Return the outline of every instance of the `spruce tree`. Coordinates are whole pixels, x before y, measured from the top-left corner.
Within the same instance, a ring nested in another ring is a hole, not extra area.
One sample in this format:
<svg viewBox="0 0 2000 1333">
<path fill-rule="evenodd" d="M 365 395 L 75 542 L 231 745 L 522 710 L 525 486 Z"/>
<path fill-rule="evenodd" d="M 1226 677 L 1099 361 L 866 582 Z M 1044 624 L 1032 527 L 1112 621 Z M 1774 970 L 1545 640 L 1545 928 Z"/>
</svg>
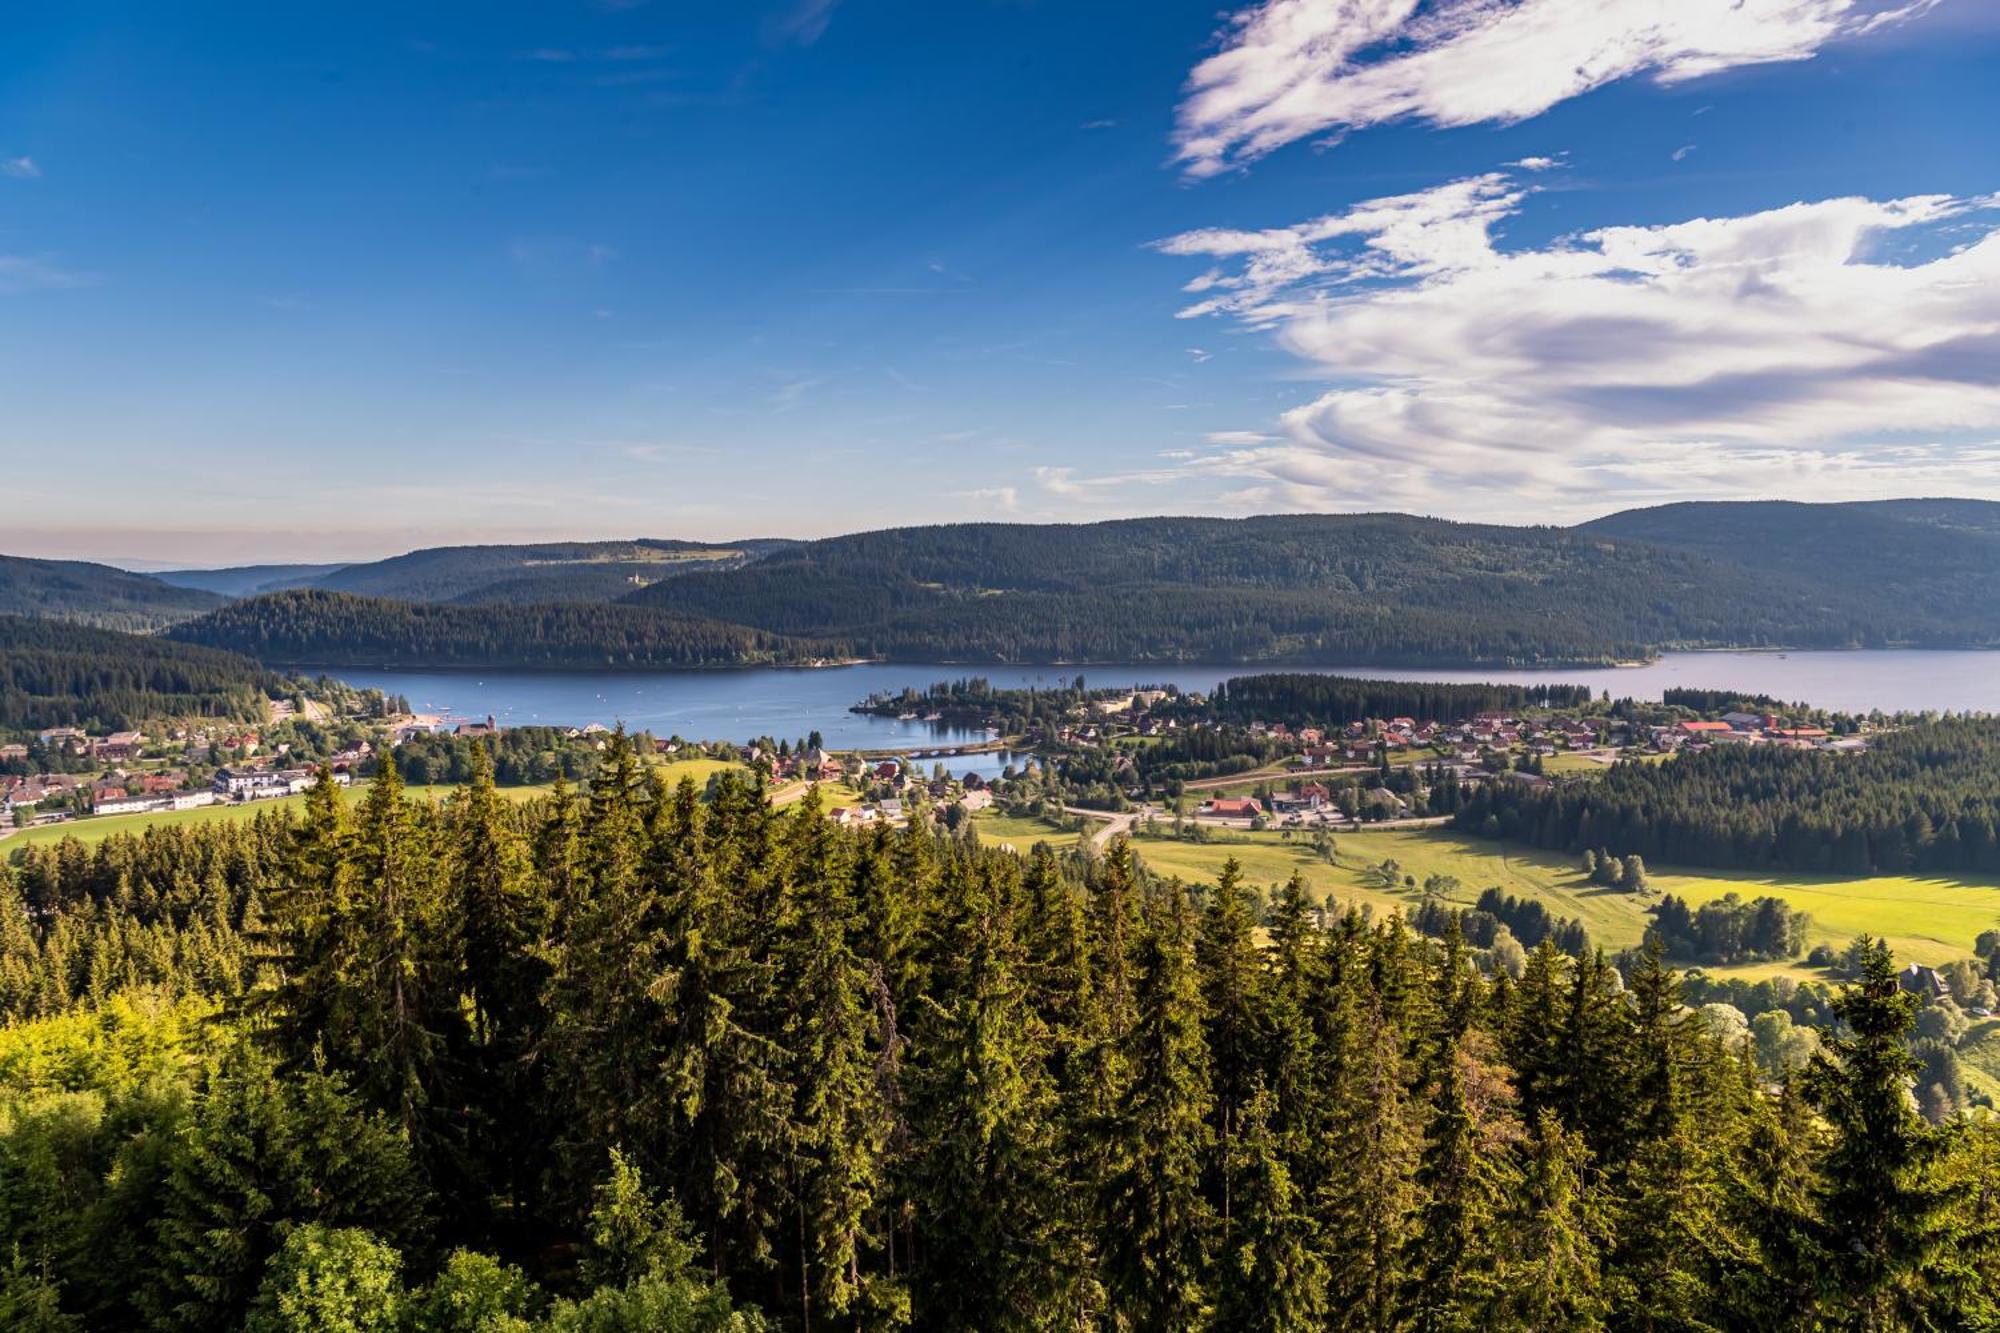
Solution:
<svg viewBox="0 0 2000 1333">
<path fill-rule="evenodd" d="M 1535 1122 L 1522 1179 L 1511 1214 L 1505 1267 L 1505 1293 L 1499 1325 L 1539 1333 L 1591 1333 L 1605 1327 L 1610 1306 L 1602 1291 L 1599 1256 L 1606 1229 L 1604 1209 L 1590 1180 L 1588 1150 L 1579 1134 L 1566 1128 L 1552 1111 L 1543 1111 Z"/>
<path fill-rule="evenodd" d="M 1043 1328 L 1053 1312 L 1075 1308 L 1071 1256 L 1065 1254 L 1063 1181 L 1054 1084 L 1044 1062 L 1049 1034 L 1031 1007 L 1011 912 L 995 893 L 975 891 L 963 903 L 961 974 L 947 1007 L 922 1024 L 914 1125 L 922 1145 L 919 1166 L 920 1248 L 926 1259 L 919 1295 L 930 1326 L 950 1330 Z"/>
<path fill-rule="evenodd" d="M 1206 1015 L 1205 1031 L 1212 1071 L 1213 1124 L 1220 1150 L 1217 1206 L 1225 1225 L 1232 1214 L 1233 1143 L 1238 1115 L 1259 1075 L 1265 1043 L 1264 973 L 1249 896 L 1242 884 L 1240 863 L 1232 856 L 1225 862 L 1203 916 L 1197 950 Z"/>
<path fill-rule="evenodd" d="M 1504 1072 L 1491 1061 L 1488 1038 L 1469 1026 L 1477 1001 L 1474 978 L 1457 976 L 1457 995 L 1448 1002 L 1442 1041 L 1422 1082 L 1430 1089 L 1423 1146 L 1415 1176 L 1422 1198 L 1406 1255 L 1408 1324 L 1423 1333 L 1478 1329 L 1489 1327 L 1500 1298 L 1499 1216 L 1517 1181 L 1510 1151 L 1521 1135 Z M 1445 977 L 1456 975 L 1457 957 L 1447 953 Z"/>
<path fill-rule="evenodd" d="M 1343 980 L 1340 997 L 1342 1048 L 1336 1053 L 1336 1081 L 1330 1090 L 1329 1132 L 1311 1147 L 1323 1160 L 1316 1211 L 1323 1223 L 1330 1274 L 1331 1303 L 1340 1328 L 1386 1333 L 1401 1323 L 1409 1238 L 1420 1201 L 1415 1178 L 1421 1144 L 1410 1096 L 1403 1033 L 1388 1015 L 1370 976 L 1353 970 Z"/>
<path fill-rule="evenodd" d="M 1228 1148 L 1234 1159 L 1230 1174 L 1236 1185 L 1236 1210 L 1223 1226 L 1217 1282 L 1219 1294 L 1214 1327 L 1227 1333 L 1278 1333 L 1321 1326 L 1326 1316 L 1328 1274 L 1319 1250 L 1318 1229 L 1286 1163 L 1279 1139 L 1272 1127 L 1273 1098 L 1258 1082 L 1243 1105 L 1236 1134 Z"/>
<path fill-rule="evenodd" d="M 812 795 L 793 815 L 793 875 L 786 889 L 788 934 L 783 946 L 781 984 L 790 1012 L 784 1037 L 795 1094 L 789 1171 L 796 1226 L 796 1296 L 802 1323 L 848 1315 L 864 1294 L 863 1262 L 871 1243 L 865 1225 L 881 1188 L 887 1117 L 876 1076 L 879 1030 L 872 980 L 851 946 L 859 927 L 851 897 L 852 871 L 849 842 L 821 816 Z"/>
<path fill-rule="evenodd" d="M 1213 1140 L 1207 1117 L 1211 1072 L 1202 1026 L 1200 980 L 1195 960 L 1193 915 L 1182 890 L 1170 886 L 1152 909 L 1139 943 L 1134 994 L 1135 1020 L 1123 1043 L 1132 1080 L 1114 1119 L 1115 1166 L 1104 1191 L 1102 1247 L 1113 1309 L 1122 1320 L 1142 1329 L 1196 1328 L 1209 1306 L 1213 1214 L 1202 1188 Z"/>
<path fill-rule="evenodd" d="M 1901 989 L 1887 943 L 1863 937 L 1857 950 L 1858 976 L 1833 1003 L 1842 1027 L 1828 1033 L 1805 1074 L 1806 1091 L 1833 1134 L 1822 1167 L 1818 1206 L 1827 1237 L 1823 1316 L 1830 1326 L 1878 1333 L 1950 1320 L 1947 1295 L 1933 1290 L 1929 1279 L 1945 1261 L 1952 1239 L 1947 1230 L 1947 1196 L 1932 1176 L 1945 1142 L 1942 1132 L 1925 1125 L 1911 1101 L 1910 1086 L 1918 1065 L 1905 1046 L 1919 1001 Z"/>
</svg>

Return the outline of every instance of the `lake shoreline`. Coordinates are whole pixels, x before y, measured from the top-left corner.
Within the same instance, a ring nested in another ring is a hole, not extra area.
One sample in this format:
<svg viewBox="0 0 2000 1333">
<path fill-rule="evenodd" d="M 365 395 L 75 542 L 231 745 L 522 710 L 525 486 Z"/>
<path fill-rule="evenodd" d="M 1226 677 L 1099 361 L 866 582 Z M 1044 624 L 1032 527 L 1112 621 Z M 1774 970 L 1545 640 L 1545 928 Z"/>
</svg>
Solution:
<svg viewBox="0 0 2000 1333">
<path fill-rule="evenodd" d="M 948 725 L 854 714 L 849 710 L 872 695 L 894 695 L 975 674 L 999 688 L 1047 688 L 1083 677 L 1094 687 L 1169 685 L 1188 691 L 1208 691 L 1222 680 L 1261 670 L 1239 664 L 1094 663 L 1023 666 L 873 662 L 808 670 L 795 667 L 598 671 L 319 668 L 348 684 L 406 696 L 417 710 L 456 718 L 494 716 L 505 726 L 616 724 L 691 740 L 801 739 L 818 731 L 831 749 L 927 748 L 981 739 Z M 1657 702 L 1671 688 L 1727 689 L 1847 712 L 2000 711 L 2000 676 L 1993 653 L 1981 650 L 1858 650 L 1667 653 L 1647 664 L 1577 668 L 1397 667 L 1350 663 L 1290 669 L 1386 680 L 1510 684 L 1573 683 L 1616 696 Z"/>
</svg>

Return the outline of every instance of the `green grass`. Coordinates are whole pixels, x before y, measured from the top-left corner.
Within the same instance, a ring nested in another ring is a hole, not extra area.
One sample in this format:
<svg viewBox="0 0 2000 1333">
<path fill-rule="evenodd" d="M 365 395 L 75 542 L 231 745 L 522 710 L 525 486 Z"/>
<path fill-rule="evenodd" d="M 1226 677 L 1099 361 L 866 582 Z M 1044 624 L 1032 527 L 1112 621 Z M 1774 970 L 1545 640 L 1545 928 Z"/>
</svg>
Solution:
<svg viewBox="0 0 2000 1333">
<path fill-rule="evenodd" d="M 1610 766 L 1583 754 L 1560 750 L 1555 755 L 1544 756 L 1542 761 L 1544 772 L 1550 775 L 1573 773 L 1605 773 Z"/>
<path fill-rule="evenodd" d="M 1462 884 L 1458 897 L 1468 905 L 1488 886 L 1542 902 L 1554 913 L 1581 919 L 1595 941 L 1613 951 L 1638 943 L 1648 922 L 1646 909 L 1656 900 L 1591 885 L 1569 858 L 1440 830 L 1367 830 L 1335 834 L 1339 864 L 1329 865 L 1317 858 L 1304 838 L 1286 842 L 1279 833 L 1233 834 L 1230 842 L 1196 844 L 1143 836 L 1134 841 L 1146 865 L 1156 872 L 1211 883 L 1226 857 L 1236 854 L 1252 884 L 1277 885 L 1298 870 L 1317 896 L 1372 906 L 1378 913 L 1414 906 L 1420 889 L 1383 890 L 1363 883 L 1366 868 L 1392 858 L 1420 885 L 1430 874 L 1452 875 Z M 1656 894 L 1676 894 L 1695 906 L 1733 892 L 1747 899 L 1772 895 L 1812 914 L 1809 945 L 1825 942 L 1840 946 L 1862 932 L 1886 938 L 1899 960 L 1934 965 L 1971 955 L 1975 936 L 2000 922 L 2000 883 L 1988 880 L 1900 877 L 1854 879 L 1741 872 L 1695 872 L 1652 866 L 1649 879 Z M 1812 975 L 1797 962 L 1727 968 L 1736 975 Z"/>
<path fill-rule="evenodd" d="M 120 833 L 139 833 L 148 828 L 212 823 L 251 818 L 262 811 L 298 808 L 305 800 L 303 794 L 239 804 L 216 805 L 177 811 L 148 812 L 94 817 L 16 831 L 0 840 L 0 858 L 25 847 L 55 843 L 71 837 L 88 846 Z M 550 783 L 499 788 L 500 794 L 508 800 L 524 801 L 549 793 Z M 406 787 L 406 793 L 412 798 L 442 800 L 459 788 L 451 785 L 423 785 Z M 368 789 L 364 781 L 343 790 L 350 805 L 359 801 Z"/>
<path fill-rule="evenodd" d="M 684 778 L 692 779 L 698 789 L 703 789 L 711 778 L 721 772 L 731 770 L 745 771 L 742 765 L 728 761 L 710 758 L 691 758 L 679 760 L 668 760 L 655 766 L 663 781 L 670 789 L 675 786 Z"/>
<path fill-rule="evenodd" d="M 2000 1097 L 2000 1018 L 1977 1021 L 1968 1028 L 1958 1045 L 1962 1071 L 1970 1086 L 1991 1096 Z"/>
<path fill-rule="evenodd" d="M 262 811 L 300 806 L 305 798 L 301 795 L 240 804 L 210 806 L 178 811 L 150 812 L 96 817 L 12 832 L 0 838 L 0 858 L 20 848 L 58 842 L 69 836 L 89 846 L 119 833 L 138 833 L 147 828 L 209 823 L 248 818 Z M 715 773 L 742 767 L 728 761 L 706 758 L 661 762 L 656 769 L 670 788 L 687 776 L 702 788 Z M 532 784 L 498 788 L 503 798 L 523 802 L 548 793 L 554 784 Z M 441 800 L 459 788 L 449 784 L 411 786 L 405 789 L 412 798 Z M 364 779 L 344 790 L 350 803 L 360 800 L 368 785 Z"/>
<path fill-rule="evenodd" d="M 982 843 L 990 846 L 1011 845 L 1018 852 L 1025 853 L 1037 843 L 1046 842 L 1061 849 L 1072 846 L 1085 834 L 1060 828 L 1044 820 L 1009 816 L 992 808 L 973 815 L 973 824 Z"/>
</svg>

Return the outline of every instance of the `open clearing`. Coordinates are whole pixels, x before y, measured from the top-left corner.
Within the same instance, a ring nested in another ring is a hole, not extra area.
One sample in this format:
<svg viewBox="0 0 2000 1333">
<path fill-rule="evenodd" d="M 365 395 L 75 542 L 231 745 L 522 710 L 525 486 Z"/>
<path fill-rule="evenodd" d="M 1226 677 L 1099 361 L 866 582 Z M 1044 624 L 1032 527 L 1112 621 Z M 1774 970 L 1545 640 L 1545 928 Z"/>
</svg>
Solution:
<svg viewBox="0 0 2000 1333">
<path fill-rule="evenodd" d="M 1300 872 L 1316 898 L 1366 905 L 1378 913 L 1412 908 L 1427 877 L 1444 874 L 1460 881 L 1455 899 L 1469 906 L 1487 886 L 1542 902 L 1554 914 L 1580 918 L 1596 943 L 1614 951 L 1639 943 L 1648 922 L 1647 909 L 1660 895 L 1675 894 L 1695 906 L 1733 892 L 1747 899 L 1772 895 L 1812 915 L 1809 943 L 1842 946 L 1862 932 L 1886 938 L 1900 961 L 1933 965 L 1970 956 L 1977 934 L 2000 924 L 2000 881 L 1907 877 L 1853 879 L 1648 868 L 1653 894 L 1637 896 L 1591 884 L 1568 857 L 1440 830 L 1380 830 L 1336 833 L 1337 863 L 1322 861 L 1305 838 L 1286 839 L 1280 832 L 1219 834 L 1215 843 L 1192 843 L 1141 832 L 1132 842 L 1144 864 L 1155 873 L 1211 883 L 1229 855 L 1241 861 L 1247 882 L 1268 889 Z M 1055 831 L 1044 823 L 980 816 L 977 826 L 983 838 L 1025 849 L 1036 841 L 1070 845 L 1078 835 Z M 1390 859 L 1417 885 L 1385 890 L 1363 883 L 1365 870 Z M 1818 975 L 1796 961 L 1708 970 L 1752 977 L 1785 973 L 1801 977 Z"/>
</svg>

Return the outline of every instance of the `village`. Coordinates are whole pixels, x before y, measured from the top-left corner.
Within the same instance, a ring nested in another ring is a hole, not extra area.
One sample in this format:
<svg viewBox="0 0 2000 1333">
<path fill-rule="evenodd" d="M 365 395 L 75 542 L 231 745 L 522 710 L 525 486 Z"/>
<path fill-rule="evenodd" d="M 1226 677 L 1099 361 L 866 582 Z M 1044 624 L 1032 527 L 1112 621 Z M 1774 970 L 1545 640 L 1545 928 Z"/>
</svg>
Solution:
<svg viewBox="0 0 2000 1333">
<path fill-rule="evenodd" d="M 994 718 L 985 743 L 890 751 L 835 751 L 817 742 L 704 742 L 643 738 L 657 758 L 722 757 L 763 772 L 780 801 L 795 799 L 816 782 L 836 794 L 826 816 L 840 825 L 906 824 L 917 806 L 951 822 L 1001 805 L 1051 814 L 1080 806 L 1108 814 L 1137 805 L 1220 828 L 1328 827 L 1432 818 L 1425 790 L 1440 781 L 1545 783 L 1557 776 L 1720 745 L 1784 745 L 1840 751 L 1864 748 L 1866 734 L 1842 734 L 1772 712 L 1729 711 L 1714 717 L 1641 718 L 1615 712 L 1483 711 L 1453 721 L 1403 715 L 1362 720 L 1331 728 L 1258 720 L 1237 726 L 1208 715 L 1202 695 L 1141 689 L 1093 692 L 1029 720 Z M 94 734 L 78 727 L 53 727 L 0 746 L 0 829 L 267 800 L 304 792 L 324 766 L 342 786 L 371 771 L 378 752 L 423 741 L 498 739 L 506 729 L 493 718 L 458 719 L 415 713 L 348 719 L 339 748 L 299 746 L 292 705 L 273 699 L 268 726 L 172 726 Z M 1149 749 L 1202 734 L 1220 761 L 1152 769 Z M 1019 763 L 993 774 L 947 772 L 948 760 L 998 748 L 1017 754 Z M 560 730 L 571 743 L 600 747 L 611 728 L 595 723 Z M 1006 719 L 1022 723 L 1013 735 L 999 734 Z M 937 721 L 935 711 L 894 715 Z M 315 724 L 335 721 L 320 709 Z"/>
<path fill-rule="evenodd" d="M 173 811 L 275 798 L 304 792 L 314 779 L 318 765 L 287 764 L 289 743 L 267 748 L 259 731 L 239 727 L 204 730 L 171 727 L 154 736 L 137 729 L 94 736 L 79 727 L 56 727 L 34 732 L 33 740 L 0 744 L 0 826 L 28 827 L 88 817 Z M 347 785 L 353 768 L 374 752 L 366 741 L 327 760 L 337 784 Z"/>
</svg>

